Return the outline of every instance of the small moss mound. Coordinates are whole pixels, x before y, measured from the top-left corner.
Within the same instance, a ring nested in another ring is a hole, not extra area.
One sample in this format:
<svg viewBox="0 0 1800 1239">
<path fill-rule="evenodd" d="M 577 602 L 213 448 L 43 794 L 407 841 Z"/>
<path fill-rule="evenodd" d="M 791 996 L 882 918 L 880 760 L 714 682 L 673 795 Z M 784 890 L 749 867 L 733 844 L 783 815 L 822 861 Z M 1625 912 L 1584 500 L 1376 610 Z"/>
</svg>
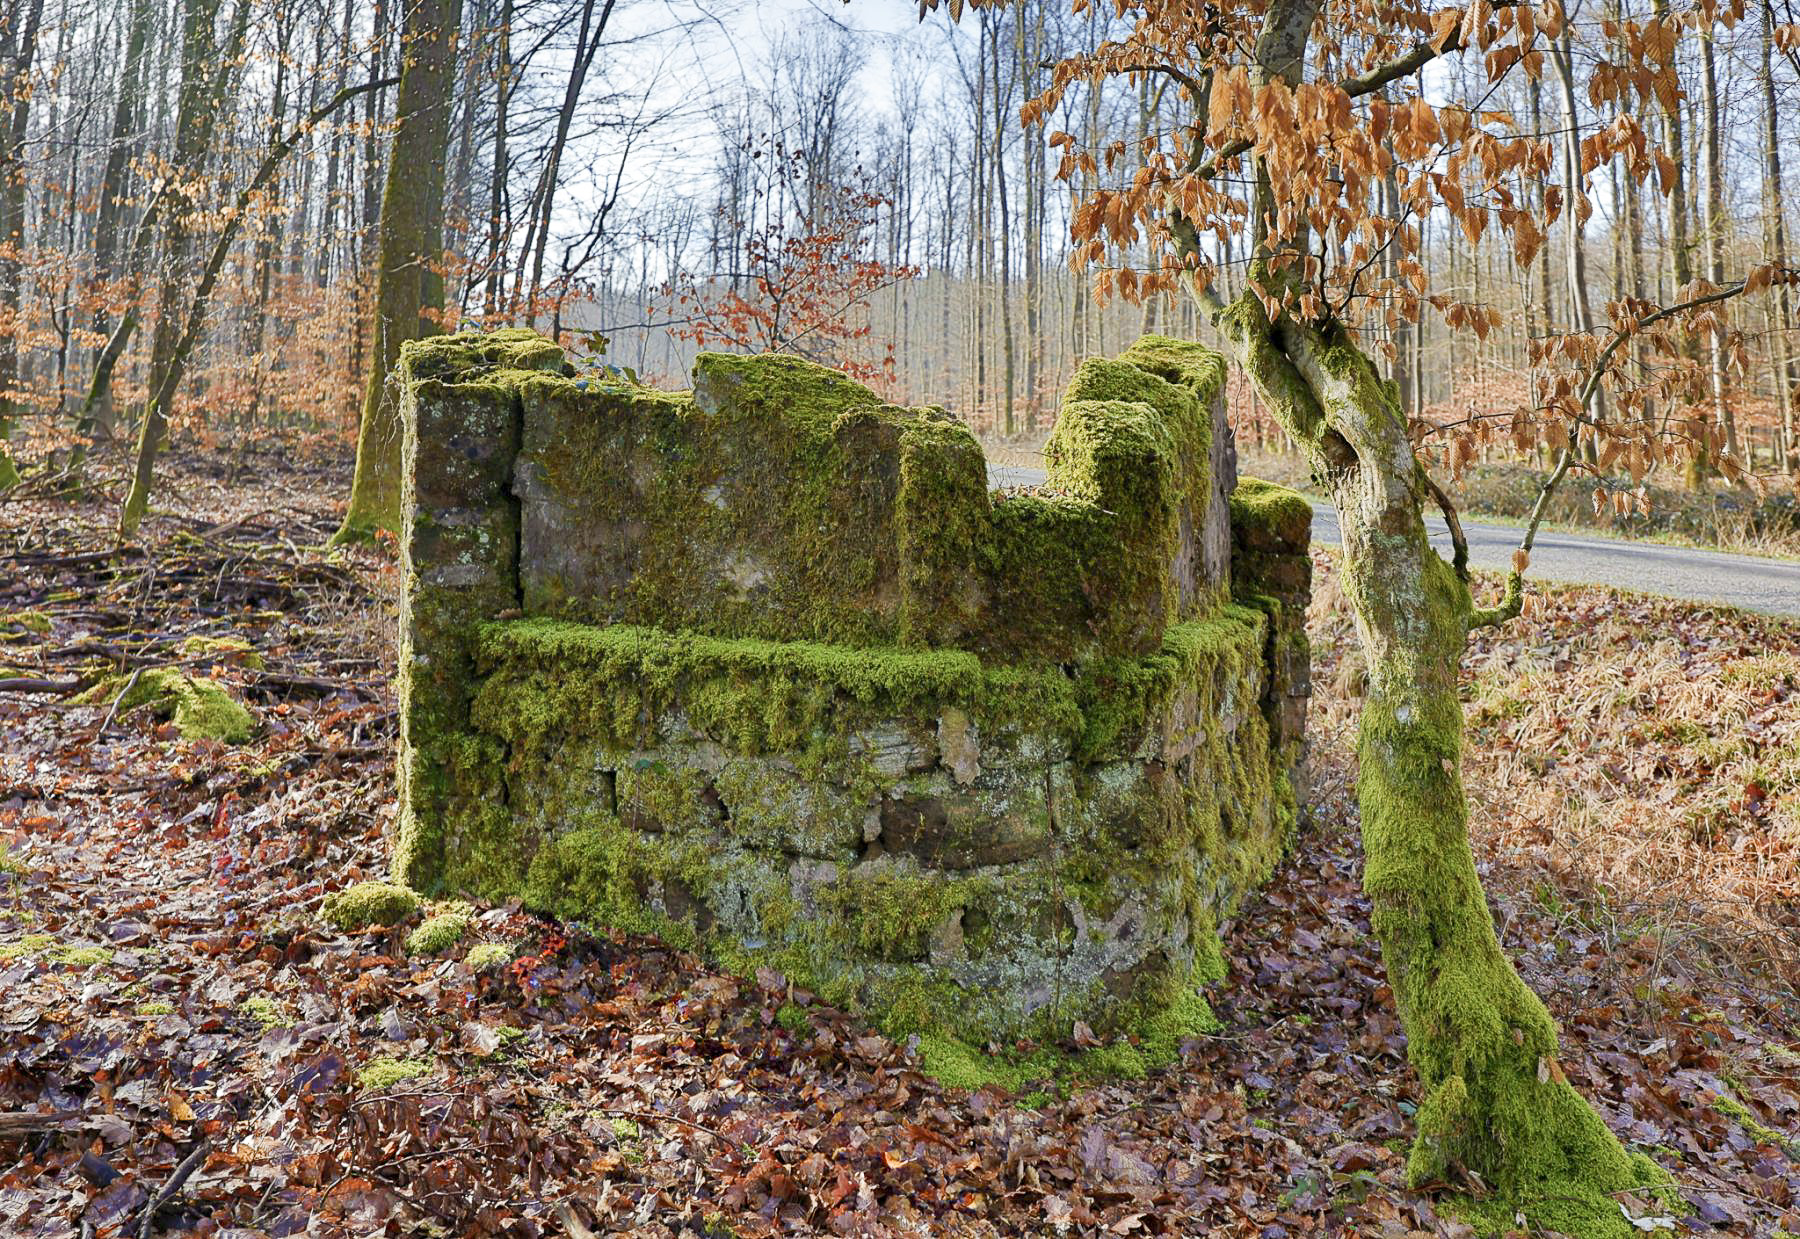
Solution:
<svg viewBox="0 0 1800 1239">
<path fill-rule="evenodd" d="M 1049 1081 L 1076 1084 L 1111 1079 L 1143 1079 L 1152 1071 L 1176 1062 L 1184 1039 L 1216 1032 L 1221 1026 L 1201 994 L 1191 992 L 1181 997 L 1173 1006 L 1146 1020 L 1136 1036 L 1073 1052 L 1050 1047 L 1025 1054 L 1010 1050 L 992 1055 L 966 1042 L 938 1033 L 921 1033 L 915 1046 L 924 1071 L 948 1087 L 975 1090 L 992 1084 L 1016 1093 L 1030 1084 Z"/>
<path fill-rule="evenodd" d="M 203 660 L 220 665 L 232 665 L 259 670 L 266 667 L 266 661 L 249 642 L 240 638 L 194 635 L 184 639 L 178 646 L 179 652 L 187 659 Z"/>
<path fill-rule="evenodd" d="M 244 1000 L 239 1007 L 240 1012 L 254 1020 L 265 1030 L 278 1026 L 284 1022 L 285 1017 L 279 1005 L 273 1000 L 265 996 L 254 996 Z"/>
<path fill-rule="evenodd" d="M 1285 542 L 1305 542 L 1309 537 L 1313 513 L 1312 505 L 1304 496 L 1288 488 L 1256 478 L 1247 477 L 1240 480 L 1230 497 L 1232 525 L 1242 533 L 1271 533 Z"/>
<path fill-rule="evenodd" d="M 151 1017 L 159 1017 L 165 1015 L 173 1014 L 175 1010 L 173 1003 L 167 1000 L 151 1000 L 139 1004 L 135 1009 L 135 1013 L 140 1016 Z"/>
<path fill-rule="evenodd" d="M 38 933 L 26 935 L 13 941 L 0 944 L 0 964 L 11 963 L 23 958 L 42 957 L 55 964 L 81 968 L 110 963 L 114 956 L 113 951 L 103 947 L 80 945 L 59 945 L 51 934 Z"/>
<path fill-rule="evenodd" d="M 76 698 L 81 704 L 115 706 L 122 714 L 146 705 L 159 717 L 173 720 L 185 740 L 208 738 L 232 745 L 248 741 L 255 727 L 255 717 L 219 683 L 207 678 L 192 676 L 171 667 L 140 671 L 134 679 L 128 675 L 107 677 Z"/>
<path fill-rule="evenodd" d="M 28 934 L 17 940 L 0 944 L 0 964 L 13 962 L 21 958 L 42 954 L 55 946 L 55 939 L 51 934 Z"/>
<path fill-rule="evenodd" d="M 406 953 L 413 955 L 436 955 L 448 950 L 461 940 L 469 928 L 472 918 L 465 912 L 452 910 L 436 913 L 428 918 L 408 935 L 405 944 Z"/>
<path fill-rule="evenodd" d="M 45 635 L 50 631 L 51 623 L 49 617 L 41 612 L 33 610 L 17 610 L 0 614 L 0 640 L 16 638 L 28 634 Z"/>
<path fill-rule="evenodd" d="M 1762 1123 L 1747 1106 L 1728 1094 L 1720 1094 L 1711 1101 L 1712 1108 L 1720 1114 L 1733 1120 L 1750 1136 L 1761 1144 L 1781 1149 L 1790 1157 L 1800 1161 L 1800 1142 Z"/>
<path fill-rule="evenodd" d="M 380 1057 L 372 1060 L 358 1072 L 356 1077 L 359 1088 L 365 1091 L 379 1091 L 391 1088 L 408 1080 L 420 1078 L 430 1073 L 433 1067 L 430 1059 Z"/>
<path fill-rule="evenodd" d="M 421 905 L 420 897 L 407 887 L 387 882 L 372 881 L 358 884 L 327 896 L 321 908 L 321 917 L 340 931 L 349 932 L 373 926 L 391 927 L 417 912 Z"/>
<path fill-rule="evenodd" d="M 466 962 L 471 969 L 480 972 L 501 967 L 510 962 L 514 956 L 516 948 L 514 944 L 498 942 L 483 942 L 471 948 L 466 957 Z"/>
</svg>

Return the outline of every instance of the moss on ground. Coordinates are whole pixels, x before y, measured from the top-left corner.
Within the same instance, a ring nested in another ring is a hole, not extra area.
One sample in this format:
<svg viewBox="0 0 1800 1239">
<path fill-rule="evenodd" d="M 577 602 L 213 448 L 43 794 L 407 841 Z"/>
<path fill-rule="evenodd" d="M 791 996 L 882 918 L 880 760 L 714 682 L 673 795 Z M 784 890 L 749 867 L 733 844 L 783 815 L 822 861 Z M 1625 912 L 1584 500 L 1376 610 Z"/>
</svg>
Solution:
<svg viewBox="0 0 1800 1239">
<path fill-rule="evenodd" d="M 249 642 L 240 638 L 194 635 L 183 639 L 177 648 L 184 659 L 211 664 L 239 666 L 256 670 L 266 668 L 266 661 Z"/>
<path fill-rule="evenodd" d="M 266 996 L 258 995 L 245 999 L 239 1007 L 240 1012 L 253 1020 L 265 1030 L 278 1026 L 285 1022 L 285 1016 L 279 1004 L 274 1000 Z"/>
<path fill-rule="evenodd" d="M 51 628 L 51 621 L 48 615 L 40 611 L 28 609 L 0 612 L 0 642 L 28 635 L 47 635 Z"/>
<path fill-rule="evenodd" d="M 407 953 L 413 955 L 435 955 L 447 951 L 461 941 L 473 922 L 470 913 L 464 904 L 461 908 L 451 908 L 433 913 L 409 934 L 405 943 Z"/>
<path fill-rule="evenodd" d="M 192 676 L 176 668 L 153 668 L 130 675 L 109 676 L 84 691 L 76 700 L 84 704 L 115 707 L 121 714 L 145 706 L 160 718 L 173 720 L 184 740 L 211 739 L 232 745 L 247 742 L 255 728 L 255 717 L 219 683 L 209 678 Z"/>
<path fill-rule="evenodd" d="M 0 944 L 0 965 L 26 958 L 41 957 L 54 964 L 83 968 L 110 963 L 115 955 L 111 949 L 97 946 L 60 944 L 54 935 L 40 933 L 26 935 L 18 939 Z"/>
<path fill-rule="evenodd" d="M 1025 1052 L 1006 1049 L 994 1055 L 966 1041 L 939 1033 L 919 1034 L 916 1047 L 923 1069 L 948 1087 L 976 1090 L 993 1084 L 1014 1093 L 1044 1082 L 1075 1086 L 1110 1079 L 1143 1079 L 1152 1071 L 1177 1062 L 1184 1041 L 1218 1032 L 1221 1026 L 1203 997 L 1191 989 L 1170 1007 L 1146 1020 L 1135 1033 L 1119 1037 L 1107 1044 L 1069 1051 L 1057 1048 L 1040 1048 Z"/>
<path fill-rule="evenodd" d="M 503 966 L 511 961 L 517 950 L 515 944 L 498 942 L 484 942 L 471 947 L 465 958 L 466 964 L 473 970 L 479 972 Z"/>
<path fill-rule="evenodd" d="M 1728 1094 L 1721 1093 L 1712 1099 L 1712 1107 L 1719 1113 L 1733 1120 L 1749 1135 L 1761 1144 L 1780 1149 L 1792 1158 L 1800 1162 L 1800 1141 L 1763 1124 L 1747 1106 Z"/>
<path fill-rule="evenodd" d="M 340 931 L 349 932 L 373 926 L 390 927 L 413 915 L 421 906 L 420 895 L 408 888 L 391 882 L 369 881 L 327 895 L 321 907 L 321 917 Z"/>
<path fill-rule="evenodd" d="M 383 1091 L 410 1080 L 421 1078 L 431 1073 L 434 1067 L 432 1060 L 421 1058 L 380 1057 L 372 1060 L 356 1073 L 358 1087 L 364 1091 Z"/>
</svg>

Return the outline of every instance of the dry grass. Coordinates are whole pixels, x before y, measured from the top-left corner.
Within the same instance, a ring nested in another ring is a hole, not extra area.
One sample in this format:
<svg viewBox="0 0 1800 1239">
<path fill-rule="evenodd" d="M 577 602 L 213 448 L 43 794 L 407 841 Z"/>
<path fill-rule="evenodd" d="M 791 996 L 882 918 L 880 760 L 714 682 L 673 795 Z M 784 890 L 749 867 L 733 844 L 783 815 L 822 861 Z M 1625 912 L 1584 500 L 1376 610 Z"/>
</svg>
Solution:
<svg viewBox="0 0 1800 1239">
<path fill-rule="evenodd" d="M 1609 945 L 1646 937 L 1678 966 L 1723 966 L 1758 988 L 1800 992 L 1800 624 L 1591 587 L 1569 587 L 1545 595 L 1538 617 L 1474 637 L 1463 671 L 1472 838 L 1490 881 L 1566 914 Z M 1361 658 L 1329 556 L 1319 551 L 1311 629 L 1315 645 L 1314 752 L 1322 776 L 1351 780 Z"/>
</svg>

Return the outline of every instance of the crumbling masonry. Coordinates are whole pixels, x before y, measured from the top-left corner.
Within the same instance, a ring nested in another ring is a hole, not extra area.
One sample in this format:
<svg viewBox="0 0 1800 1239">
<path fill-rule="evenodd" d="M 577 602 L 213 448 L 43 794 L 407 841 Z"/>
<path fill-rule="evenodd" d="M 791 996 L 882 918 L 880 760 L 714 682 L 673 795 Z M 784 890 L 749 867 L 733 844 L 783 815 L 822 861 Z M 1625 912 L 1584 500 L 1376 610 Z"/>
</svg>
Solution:
<svg viewBox="0 0 1800 1239">
<path fill-rule="evenodd" d="M 1118 359 L 1084 362 L 1070 386 L 1049 445 L 1049 483 L 1028 492 L 991 492 L 981 447 L 942 410 L 893 407 L 840 374 L 790 357 L 702 355 L 689 393 L 574 375 L 557 346 L 527 331 L 504 331 L 408 344 L 399 372 L 406 429 L 398 876 L 423 890 L 512 897 L 569 920 L 653 932 L 738 969 L 770 965 L 826 997 L 861 1009 L 892 1034 L 980 1042 L 1066 1037 L 1077 1020 L 1104 1036 L 1193 1015 L 1198 983 L 1220 975 L 1216 922 L 1268 874 L 1293 832 L 1307 682 L 1308 505 L 1296 494 L 1235 477 L 1218 356 L 1196 345 L 1148 336 Z"/>
</svg>

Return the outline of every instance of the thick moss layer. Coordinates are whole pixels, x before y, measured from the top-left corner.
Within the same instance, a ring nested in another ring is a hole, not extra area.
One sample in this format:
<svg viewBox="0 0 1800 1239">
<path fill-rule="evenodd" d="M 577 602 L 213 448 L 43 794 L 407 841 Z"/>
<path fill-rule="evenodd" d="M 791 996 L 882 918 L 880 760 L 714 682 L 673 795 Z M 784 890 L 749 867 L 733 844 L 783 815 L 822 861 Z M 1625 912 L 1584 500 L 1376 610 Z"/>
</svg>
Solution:
<svg viewBox="0 0 1800 1239">
<path fill-rule="evenodd" d="M 1100 660 L 1073 670 L 994 666 L 965 651 L 861 650 L 527 619 L 482 628 L 467 750 L 483 753 L 483 779 L 444 824 L 442 888 L 511 896 L 562 917 L 656 933 L 743 965 L 770 962 L 828 997 L 875 1012 L 891 1033 L 939 1033 L 983 1042 L 996 1033 L 1062 1037 L 1075 1017 L 1102 1029 L 1137 1029 L 1219 972 L 1214 921 L 1271 870 L 1294 825 L 1293 802 L 1259 709 L 1267 619 L 1257 609 L 1229 606 L 1211 620 L 1174 626 L 1156 655 Z M 1117 933 L 1163 934 L 1167 946 L 1121 948 Z M 973 770 L 957 745 L 966 734 L 980 737 Z"/>
<path fill-rule="evenodd" d="M 402 810 L 395 871 L 424 890 L 512 897 L 563 918 L 656 933 L 741 969 L 773 965 L 829 1000 L 862 1009 L 939 1060 L 995 1038 L 1064 1039 L 1076 1020 L 1124 1038 L 1054 1072 L 1141 1072 L 1209 1019 L 1195 987 L 1222 974 L 1214 923 L 1272 867 L 1296 820 L 1285 746 L 1262 702 L 1279 607 L 1225 605 L 1230 573 L 1222 490 L 1233 472 L 1212 439 L 1223 368 L 1200 347 L 1148 337 L 1121 360 L 1084 364 L 1070 388 L 1044 492 L 993 500 L 978 444 L 938 410 L 891 408 L 851 381 L 792 358 L 701 357 L 692 394 L 568 380 L 535 354 L 468 355 L 454 337 L 411 371 L 405 402 L 410 470 L 402 647 Z"/>
<path fill-rule="evenodd" d="M 1167 624 L 1203 613 L 1224 596 L 1223 571 L 1209 581 L 1194 544 L 1213 492 L 1211 441 L 1220 373 L 1216 356 L 1196 345 L 1148 336 L 1119 360 L 1086 362 L 1076 374 L 1050 445 L 1051 477 L 1046 493 L 990 500 L 981 450 L 965 427 L 936 410 L 892 407 L 842 375 L 792 357 L 701 355 L 692 393 L 666 393 L 627 384 L 598 385 L 541 375 L 519 379 L 523 605 L 526 612 L 599 624 L 632 623 L 738 636 L 868 645 L 944 646 L 1063 662 L 1092 654 L 1155 651 Z"/>
<path fill-rule="evenodd" d="M 1313 511 L 1310 501 L 1296 491 L 1261 479 L 1245 478 L 1240 480 L 1229 501 L 1234 535 L 1242 542 L 1258 550 L 1304 548 L 1309 543 Z"/>
<path fill-rule="evenodd" d="M 369 881 L 327 895 L 321 906 L 321 916 L 340 931 L 350 932 L 373 926 L 390 927 L 412 915 L 420 908 L 421 900 L 417 893 L 405 886 L 390 882 Z"/>
<path fill-rule="evenodd" d="M 121 714 L 147 705 L 156 716 L 173 721 L 183 739 L 214 739 L 231 745 L 247 742 L 256 727 L 252 713 L 216 681 L 187 674 L 173 667 L 143 670 L 135 676 L 125 675 L 109 677 L 84 692 L 79 700 L 88 704 L 115 706 Z"/>
</svg>

